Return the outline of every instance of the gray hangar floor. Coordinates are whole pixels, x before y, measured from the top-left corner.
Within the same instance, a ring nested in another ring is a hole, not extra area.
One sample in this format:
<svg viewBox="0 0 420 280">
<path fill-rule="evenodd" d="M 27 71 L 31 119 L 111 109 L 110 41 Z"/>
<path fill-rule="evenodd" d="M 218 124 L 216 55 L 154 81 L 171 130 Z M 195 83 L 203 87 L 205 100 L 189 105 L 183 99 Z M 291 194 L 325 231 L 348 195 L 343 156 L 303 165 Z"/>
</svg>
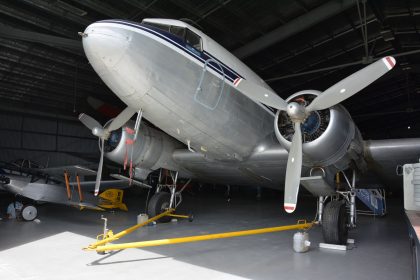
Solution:
<svg viewBox="0 0 420 280">
<path fill-rule="evenodd" d="M 389 214 L 383 218 L 359 216 L 358 229 L 351 232 L 350 237 L 356 239 L 356 248 L 345 252 L 319 249 L 318 245 L 322 240 L 321 228 L 315 227 L 310 232 L 311 250 L 306 253 L 295 253 L 292 249 L 292 242 L 294 231 L 281 232 L 219 240 L 137 249 L 129 249 L 105 255 L 82 251 L 83 247 L 94 241 L 96 235 L 102 231 L 101 213 L 90 211 L 80 211 L 76 209 L 48 204 L 40 206 L 39 222 L 0 221 L 0 280 L 17 279 L 194 279 L 362 279 L 411 279 L 411 259 L 407 231 L 401 202 L 391 199 L 388 204 Z M 299 219 L 304 218 L 311 220 L 314 215 L 315 201 L 305 197 L 294 215 L 287 215 L 281 208 L 283 201 L 279 198 L 264 198 L 257 202 L 253 196 L 236 196 L 228 203 L 221 194 L 197 194 L 193 197 L 187 195 L 181 210 L 194 212 L 195 220 L 191 223 L 185 220 L 147 227 L 123 238 L 119 242 L 159 239 L 293 224 Z M 128 202 L 129 212 L 104 213 L 109 219 L 109 227 L 116 232 L 134 224 L 138 213 L 144 209 L 144 196 L 140 197 L 131 196 Z"/>
</svg>

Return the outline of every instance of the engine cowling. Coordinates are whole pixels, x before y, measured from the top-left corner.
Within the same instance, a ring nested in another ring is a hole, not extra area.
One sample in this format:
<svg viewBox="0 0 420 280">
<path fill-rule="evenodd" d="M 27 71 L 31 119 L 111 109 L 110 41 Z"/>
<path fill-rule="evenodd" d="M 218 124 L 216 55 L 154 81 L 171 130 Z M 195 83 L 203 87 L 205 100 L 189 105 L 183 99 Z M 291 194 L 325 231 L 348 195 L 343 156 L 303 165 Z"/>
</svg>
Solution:
<svg viewBox="0 0 420 280">
<path fill-rule="evenodd" d="M 363 150 L 362 139 L 359 131 L 355 125 L 346 109 L 340 105 L 336 105 L 332 107 L 324 110 L 314 111 L 309 115 L 301 126 L 302 127 L 303 145 L 302 149 L 303 153 L 303 165 L 310 167 L 325 167 L 332 166 L 339 170 L 347 169 L 353 161 L 359 169 L 365 169 L 365 164 L 363 158 Z M 275 118 L 275 133 L 278 140 L 285 148 L 289 150 L 291 145 L 291 140 L 294 133 L 293 124 L 286 112 L 282 111 L 278 111 Z M 306 90 L 295 93 L 286 100 L 288 102 L 297 102 L 307 106 L 322 92 L 314 90 Z"/>
<path fill-rule="evenodd" d="M 133 167 L 135 167 L 135 177 L 141 179 L 145 179 L 150 172 L 159 168 L 165 168 L 171 170 L 178 170 L 179 168 L 172 158 L 173 153 L 175 149 L 182 148 L 182 144 L 166 134 L 147 125 L 143 122 L 140 127 L 137 139 L 132 145 L 127 144 L 127 140 L 131 139 L 134 137 L 127 132 L 127 128 L 133 130 L 134 126 L 134 123 L 130 121 L 121 128 L 112 132 L 105 144 L 105 156 L 109 159 L 115 162 L 123 165 L 125 160 L 130 162 L 132 148 L 133 150 L 132 155 Z"/>
</svg>

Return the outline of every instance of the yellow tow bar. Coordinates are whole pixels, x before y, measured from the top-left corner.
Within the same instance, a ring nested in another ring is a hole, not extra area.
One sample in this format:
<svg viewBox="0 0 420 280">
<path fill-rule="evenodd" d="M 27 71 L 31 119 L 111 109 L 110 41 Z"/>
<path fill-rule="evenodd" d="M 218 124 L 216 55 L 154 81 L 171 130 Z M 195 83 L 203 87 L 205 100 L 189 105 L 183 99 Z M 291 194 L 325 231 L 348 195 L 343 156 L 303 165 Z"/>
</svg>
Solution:
<svg viewBox="0 0 420 280">
<path fill-rule="evenodd" d="M 89 245 L 87 245 L 89 246 L 82 249 L 86 250 L 96 250 L 98 246 L 100 246 L 119 239 L 120 238 L 126 235 L 131 233 L 139 228 L 170 214 L 176 210 L 174 209 L 168 209 L 168 210 L 144 222 L 131 227 L 116 234 L 111 233 L 106 236 L 102 236 L 105 238 Z"/>
<path fill-rule="evenodd" d="M 169 214 L 175 210 L 171 209 L 143 223 L 130 228 L 111 237 L 90 245 L 84 250 L 96 251 L 98 252 L 111 251 L 132 248 L 137 248 L 166 245 L 183 243 L 203 241 L 217 239 L 236 237 L 250 235 L 260 234 L 290 230 L 295 230 L 302 229 L 306 230 L 312 227 L 313 222 L 308 223 L 306 220 L 300 220 L 296 223 L 298 224 L 290 225 L 258 229 L 238 231 L 194 236 L 175 238 L 146 241 L 125 243 L 120 244 L 104 245 L 109 242 L 113 241 L 124 235 L 129 233 L 140 227 L 158 219 L 164 216 L 173 216 Z"/>
</svg>

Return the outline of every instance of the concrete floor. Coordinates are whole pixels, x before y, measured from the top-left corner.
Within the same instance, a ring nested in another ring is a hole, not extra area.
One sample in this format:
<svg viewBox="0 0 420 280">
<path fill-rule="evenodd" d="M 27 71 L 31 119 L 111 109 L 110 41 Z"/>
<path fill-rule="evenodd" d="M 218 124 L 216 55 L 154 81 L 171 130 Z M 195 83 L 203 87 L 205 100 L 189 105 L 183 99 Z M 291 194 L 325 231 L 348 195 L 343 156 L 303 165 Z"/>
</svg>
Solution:
<svg viewBox="0 0 420 280">
<path fill-rule="evenodd" d="M 383 218 L 359 216 L 358 229 L 351 233 L 350 237 L 356 239 L 356 248 L 345 253 L 316 248 L 322 240 L 320 227 L 310 230 L 311 251 L 301 254 L 292 251 L 292 241 L 293 231 L 184 244 L 119 251 L 104 256 L 91 252 L 85 252 L 80 249 L 92 242 L 102 229 L 101 213 L 89 211 L 82 211 L 62 206 L 44 204 L 40 208 L 40 223 L 11 221 L 0 221 L 0 279 L 116 279 L 219 279 L 358 279 L 411 279 L 411 258 L 409 249 L 407 231 L 401 205 L 395 201 L 389 201 L 390 214 Z M 316 204 L 313 199 L 305 198 L 294 215 L 286 215 L 282 208 L 282 199 L 278 197 L 267 197 L 258 202 L 251 196 L 234 197 L 228 204 L 221 194 L 201 194 L 194 197 L 187 196 L 182 208 L 194 213 L 195 222 L 180 221 L 148 227 L 124 238 L 119 242 L 157 239 L 267 227 L 291 224 L 302 218 L 313 219 Z M 105 213 L 109 220 L 109 227 L 116 232 L 136 222 L 136 215 L 144 209 L 144 196 L 137 199 L 132 198 L 128 204 L 130 212 Z"/>
</svg>

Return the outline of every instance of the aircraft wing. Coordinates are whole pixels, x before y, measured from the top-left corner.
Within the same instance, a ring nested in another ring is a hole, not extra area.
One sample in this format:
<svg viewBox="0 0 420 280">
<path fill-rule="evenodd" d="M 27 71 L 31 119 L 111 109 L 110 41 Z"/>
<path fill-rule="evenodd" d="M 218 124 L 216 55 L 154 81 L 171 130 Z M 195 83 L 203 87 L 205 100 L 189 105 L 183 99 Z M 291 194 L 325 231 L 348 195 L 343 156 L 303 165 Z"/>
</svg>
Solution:
<svg viewBox="0 0 420 280">
<path fill-rule="evenodd" d="M 71 194 L 72 198 L 71 200 L 68 199 L 66 189 L 62 185 L 58 184 L 30 183 L 27 179 L 27 177 L 18 176 L 12 175 L 14 176 L 5 176 L 10 178 L 10 184 L 4 185 L 1 187 L 6 191 L 20 195 L 38 202 L 44 202 L 60 204 L 96 210 L 104 210 L 97 206 L 98 199 L 91 194 L 83 192 L 83 197 L 81 202 L 77 190 L 72 190 Z"/>
<path fill-rule="evenodd" d="M 127 177 L 120 174 L 110 174 L 110 176 L 118 180 L 118 181 L 122 181 L 124 184 L 128 184 L 128 186 L 134 185 L 139 187 L 151 189 L 153 187 L 149 185 L 141 182 L 134 179 L 131 179 Z M 101 182 L 101 186 L 102 188 L 102 184 Z"/>
<path fill-rule="evenodd" d="M 67 201 L 63 201 L 64 202 L 58 204 L 62 204 L 70 206 L 73 206 L 81 209 L 87 209 L 99 211 L 104 211 L 106 210 L 92 203 L 83 202 Z"/>
<path fill-rule="evenodd" d="M 402 178 L 397 175 L 397 167 L 409 163 L 414 163 L 419 162 L 420 156 L 420 138 L 407 138 L 405 139 L 397 139 L 375 140 L 365 141 L 365 157 L 371 170 L 378 174 L 386 186 L 393 187 L 402 188 Z"/>
<path fill-rule="evenodd" d="M 122 189 L 127 188 L 132 186 L 136 186 L 144 188 L 153 188 L 149 185 L 141 182 L 134 179 L 131 179 L 125 176 L 118 174 L 111 174 L 110 176 L 116 179 L 114 180 L 102 180 L 100 184 L 101 190 L 104 190 L 109 188 Z M 80 185 L 84 192 L 85 191 L 93 191 L 95 186 L 96 181 L 82 181 L 81 180 Z M 70 182 L 69 185 L 73 187 L 77 187 L 77 182 Z"/>
<path fill-rule="evenodd" d="M 245 161 L 240 162 L 236 161 L 220 161 L 208 158 L 199 152 L 193 153 L 188 150 L 176 150 L 173 155 L 174 160 L 185 169 L 182 173 L 186 173 L 186 177 L 195 178 L 202 182 L 250 186 L 260 186 L 281 189 L 284 185 L 285 173 L 287 162 L 288 153 L 283 147 L 278 145 L 268 148 L 261 152 L 253 154 L 250 158 Z"/>
<path fill-rule="evenodd" d="M 101 186 L 101 190 L 106 190 L 104 189 L 111 188 L 122 189 L 130 187 L 129 182 L 125 180 L 102 180 L 100 186 Z M 96 181 L 82 181 L 81 180 L 80 185 L 83 191 L 93 191 L 95 186 Z M 70 182 L 69 185 L 73 187 L 77 187 L 77 182 Z"/>
<path fill-rule="evenodd" d="M 277 145 L 268 148 L 261 152 L 254 153 L 251 157 L 244 161 L 240 162 L 230 162 L 213 160 L 205 157 L 202 153 L 193 153 L 187 150 L 176 150 L 173 155 L 174 160 L 182 166 L 189 174 L 187 177 L 195 178 L 200 181 L 221 184 L 243 185 L 248 186 L 259 186 L 279 189 L 283 189 L 284 184 L 288 153 L 283 147 Z M 402 178 L 396 174 L 397 166 L 412 162 L 419 162 L 420 156 L 420 139 L 397 139 L 364 141 L 365 149 L 365 156 L 369 168 L 367 174 L 382 181 L 376 182 L 392 189 L 399 189 L 402 185 Z M 308 176 L 309 168 L 302 167 L 302 176 Z"/>
<path fill-rule="evenodd" d="M 97 173 L 96 171 L 79 165 L 74 165 L 70 166 L 63 166 L 46 168 L 38 169 L 36 170 L 45 174 L 59 176 L 63 176 L 64 172 L 66 172 L 66 171 L 71 174 L 77 174 L 81 176 L 96 175 Z"/>
</svg>

